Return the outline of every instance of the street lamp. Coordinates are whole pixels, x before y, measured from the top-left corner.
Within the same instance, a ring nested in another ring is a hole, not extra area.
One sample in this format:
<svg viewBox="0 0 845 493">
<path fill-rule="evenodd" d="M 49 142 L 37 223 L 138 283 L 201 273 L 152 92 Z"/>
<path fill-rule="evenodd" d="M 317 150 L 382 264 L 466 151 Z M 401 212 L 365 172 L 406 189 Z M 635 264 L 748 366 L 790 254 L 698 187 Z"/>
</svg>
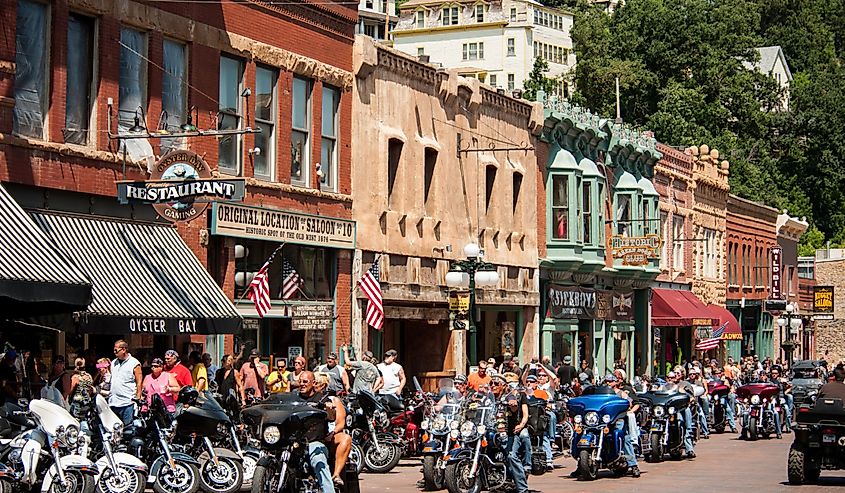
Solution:
<svg viewBox="0 0 845 493">
<path fill-rule="evenodd" d="M 801 316 L 795 313 L 795 305 L 791 303 L 786 303 L 785 311 L 777 320 L 777 324 L 780 330 L 781 338 L 781 347 L 784 351 L 788 366 L 791 368 L 793 351 L 796 344 L 792 337 L 793 331 L 797 332 L 802 326 Z M 786 339 L 784 336 L 784 329 L 788 330 Z"/>
<path fill-rule="evenodd" d="M 494 265 L 483 261 L 480 247 L 473 242 L 465 246 L 463 250 L 467 260 L 456 260 L 451 263 L 450 270 L 446 275 L 446 283 L 449 288 L 456 289 L 468 289 L 470 294 L 469 319 L 469 352 L 470 364 L 477 363 L 477 332 L 475 316 L 475 293 L 476 287 L 488 287 L 497 286 L 499 282 L 499 276 Z"/>
</svg>

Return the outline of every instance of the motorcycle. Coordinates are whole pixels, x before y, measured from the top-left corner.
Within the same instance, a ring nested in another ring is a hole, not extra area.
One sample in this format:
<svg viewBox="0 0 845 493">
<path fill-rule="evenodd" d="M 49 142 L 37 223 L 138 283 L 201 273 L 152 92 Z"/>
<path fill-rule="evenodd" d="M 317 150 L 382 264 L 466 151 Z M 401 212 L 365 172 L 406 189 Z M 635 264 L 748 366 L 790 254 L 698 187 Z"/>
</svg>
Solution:
<svg viewBox="0 0 845 493">
<path fill-rule="evenodd" d="M 146 464 L 150 464 L 147 482 L 156 493 L 196 493 L 200 486 L 199 471 L 200 462 L 193 457 L 176 449 L 168 440 L 173 431 L 173 420 L 166 409 L 164 402 L 158 394 L 154 394 L 148 407 L 143 399 L 136 401 L 142 410 L 136 417 L 131 428 L 127 433 L 130 438 L 128 450 Z"/>
<path fill-rule="evenodd" d="M 425 485 L 425 490 L 431 491 L 444 489 L 445 483 L 446 460 L 453 440 L 450 434 L 452 422 L 460 418 L 461 405 L 456 402 L 443 404 L 439 411 L 430 418 L 423 419 L 421 424 L 423 447 L 422 451 L 423 459 L 423 477 Z"/>
<path fill-rule="evenodd" d="M 845 469 L 845 410 L 841 399 L 818 399 L 813 402 L 812 394 L 808 394 L 808 400 L 803 401 L 797 412 L 794 440 L 788 455 L 787 474 L 789 483 L 794 485 L 817 482 L 822 470 L 838 470 Z"/>
<path fill-rule="evenodd" d="M 645 417 L 641 430 L 641 445 L 643 455 L 648 462 L 662 462 L 664 454 L 668 452 L 673 461 L 681 458 L 684 448 L 684 440 L 686 429 L 681 417 L 684 411 L 690 404 L 690 396 L 676 392 L 650 391 L 637 396 Z"/>
<path fill-rule="evenodd" d="M 94 404 L 89 412 L 88 426 L 91 432 L 90 444 L 86 438 L 81 455 L 91 457 L 99 457 L 95 463 L 98 469 L 95 481 L 97 493 L 142 493 L 147 483 L 147 467 L 139 458 L 124 452 L 115 451 L 114 447 L 120 447 L 123 438 L 124 424 L 116 414 L 112 411 L 104 397 L 98 394 L 95 398 Z"/>
<path fill-rule="evenodd" d="M 416 378 L 417 377 L 413 377 L 416 390 L 413 397 L 404 405 L 402 410 L 394 414 L 390 417 L 390 432 L 395 436 L 403 439 L 403 457 L 415 457 L 420 455 L 422 451 L 421 434 L 419 426 L 426 415 L 430 414 L 431 402 L 431 398 L 423 392 Z"/>
<path fill-rule="evenodd" d="M 543 443 L 546 432 L 549 425 L 549 419 L 546 411 L 548 399 L 548 395 L 544 393 L 544 398 L 540 397 L 540 392 L 535 392 L 533 396 L 528 399 L 529 418 L 528 423 L 528 428 L 530 432 L 531 450 L 531 473 L 534 475 L 541 475 L 545 473 L 547 469 L 547 459 Z"/>
<path fill-rule="evenodd" d="M 347 426 L 353 438 L 353 453 L 359 454 L 363 459 L 363 466 L 372 473 L 385 473 L 391 471 L 399 462 L 402 457 L 404 446 L 402 440 L 390 431 L 390 422 L 388 418 L 388 413 L 384 405 L 375 395 L 368 391 L 362 391 L 348 401 Z"/>
<path fill-rule="evenodd" d="M 627 460 L 623 452 L 623 442 L 628 427 L 617 428 L 615 424 L 619 419 L 625 417 L 629 407 L 628 401 L 616 395 L 614 391 L 608 387 L 592 387 L 580 396 L 569 400 L 568 407 L 574 418 L 575 428 L 571 452 L 573 457 L 577 457 L 579 476 L 582 480 L 595 480 L 601 467 L 611 470 L 615 476 L 620 477 L 627 471 Z"/>
<path fill-rule="evenodd" d="M 450 438 L 459 441 L 459 446 L 450 450 L 444 477 L 447 490 L 451 493 L 476 493 L 480 491 L 493 490 L 502 486 L 508 478 L 503 444 L 507 439 L 503 422 L 504 418 L 496 413 L 496 405 L 486 393 L 476 393 L 467 400 L 462 419 L 451 421 Z"/>
<path fill-rule="evenodd" d="M 771 434 L 776 433 L 776 425 L 774 415 L 774 406 L 770 405 L 778 398 L 779 388 L 775 385 L 767 383 L 753 383 L 740 386 L 736 391 L 737 399 L 743 416 L 742 433 L 749 441 L 755 441 L 759 437 L 768 438 Z"/>
<path fill-rule="evenodd" d="M 567 404 L 570 398 L 574 397 L 574 393 L 571 388 L 567 383 L 559 390 L 557 400 L 552 404 L 553 410 L 556 414 L 557 420 L 556 440 L 560 451 L 567 453 L 571 449 L 572 437 L 574 434 L 574 427 L 570 416 L 568 410 Z"/>
<path fill-rule="evenodd" d="M 263 453 L 256 466 L 251 489 L 251 493 L 316 493 L 320 491 L 319 484 L 309 462 L 308 453 L 309 443 L 325 439 L 328 432 L 327 413 L 299 400 L 297 394 L 288 394 L 279 397 L 274 403 L 264 403 L 245 409 L 242 414 L 245 423 L 252 429 L 256 436 L 261 437 L 260 444 Z M 359 489 L 357 472 L 348 462 L 344 472 L 342 493 L 357 493 Z"/>
<path fill-rule="evenodd" d="M 248 426 L 244 425 L 241 413 L 241 406 L 234 391 L 230 390 L 228 395 L 224 397 L 219 395 L 214 396 L 230 418 L 232 425 L 229 429 L 229 438 L 217 440 L 216 445 L 225 447 L 231 447 L 242 460 L 243 476 L 242 489 L 250 489 L 256 464 L 260 457 L 261 453 L 258 440 L 253 437 Z"/>
<path fill-rule="evenodd" d="M 710 423 L 712 431 L 719 434 L 723 433 L 727 424 L 727 418 L 728 395 L 731 389 L 722 382 L 709 382 L 709 394 L 711 397 L 711 404 Z"/>
<path fill-rule="evenodd" d="M 200 487 L 208 493 L 233 493 L 241 488 L 244 478 L 242 457 L 236 453 L 225 448 L 214 446 L 213 441 L 230 440 L 234 429 L 229 417 L 217 401 L 209 395 L 201 395 L 192 387 L 185 387 L 178 393 L 173 442 L 181 445 L 184 452 L 199 459 Z"/>
</svg>

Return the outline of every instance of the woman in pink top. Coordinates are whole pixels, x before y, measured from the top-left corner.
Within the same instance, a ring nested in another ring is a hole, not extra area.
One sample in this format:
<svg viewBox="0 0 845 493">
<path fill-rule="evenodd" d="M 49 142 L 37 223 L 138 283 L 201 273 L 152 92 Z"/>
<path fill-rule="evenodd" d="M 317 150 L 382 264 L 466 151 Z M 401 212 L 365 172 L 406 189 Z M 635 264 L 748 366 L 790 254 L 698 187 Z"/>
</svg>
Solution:
<svg viewBox="0 0 845 493">
<path fill-rule="evenodd" d="M 176 393 L 180 387 L 174 375 L 163 371 L 163 361 L 159 358 L 153 358 L 151 365 L 152 373 L 146 376 L 143 382 L 143 388 L 146 393 L 148 406 L 154 393 L 160 395 L 165 405 L 168 412 L 172 413 L 176 411 L 175 401 Z"/>
</svg>

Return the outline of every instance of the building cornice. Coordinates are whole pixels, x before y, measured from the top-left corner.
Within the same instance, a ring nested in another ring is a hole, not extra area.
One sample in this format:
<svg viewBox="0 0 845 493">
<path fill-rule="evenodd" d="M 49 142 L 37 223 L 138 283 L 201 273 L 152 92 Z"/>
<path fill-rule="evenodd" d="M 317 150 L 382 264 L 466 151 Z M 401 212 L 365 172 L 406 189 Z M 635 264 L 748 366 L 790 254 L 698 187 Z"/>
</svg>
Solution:
<svg viewBox="0 0 845 493">
<path fill-rule="evenodd" d="M 742 198 L 733 194 L 729 194 L 728 197 L 727 207 L 728 213 L 751 216 L 771 223 L 773 231 L 774 231 L 779 211 L 776 209 L 757 202 Z"/>
<path fill-rule="evenodd" d="M 458 31 L 470 31 L 490 28 L 493 27 L 503 27 L 507 25 L 509 21 L 496 21 L 494 22 L 490 22 L 467 24 L 462 24 L 447 26 L 439 26 L 423 28 L 418 28 L 402 30 L 394 30 L 390 32 L 395 36 L 415 35 L 435 32 Z"/>
</svg>

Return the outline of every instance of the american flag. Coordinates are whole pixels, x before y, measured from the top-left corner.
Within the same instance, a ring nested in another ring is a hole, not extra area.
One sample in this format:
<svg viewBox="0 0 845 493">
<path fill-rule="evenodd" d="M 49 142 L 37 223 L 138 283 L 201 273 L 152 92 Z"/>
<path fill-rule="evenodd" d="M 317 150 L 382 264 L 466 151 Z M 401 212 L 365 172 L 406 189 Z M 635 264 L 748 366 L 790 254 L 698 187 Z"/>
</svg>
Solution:
<svg viewBox="0 0 845 493">
<path fill-rule="evenodd" d="M 727 327 L 728 323 L 728 322 L 726 322 L 723 324 L 717 329 L 712 332 L 712 338 L 721 338 Z"/>
<path fill-rule="evenodd" d="M 377 330 L 382 330 L 384 323 L 384 315 L 382 293 L 379 278 L 379 260 L 377 257 L 373 264 L 363 276 L 359 279 L 358 284 L 364 293 L 368 300 L 368 304 L 366 312 L 366 323 Z"/>
<path fill-rule="evenodd" d="M 283 262 L 282 272 L 283 280 L 281 288 L 281 295 L 282 299 L 289 299 L 299 291 L 304 282 L 304 281 L 290 262 L 285 258 Z"/>
<path fill-rule="evenodd" d="M 271 302 L 269 285 L 268 270 L 276 254 L 282 249 L 281 244 L 270 256 L 256 274 L 249 286 L 247 296 L 255 305 L 256 311 L 261 319 L 271 309 Z"/>
<path fill-rule="evenodd" d="M 701 351 L 705 351 L 716 348 L 720 345 L 721 339 L 719 338 L 708 338 L 710 339 L 705 339 L 699 342 L 695 347 L 695 349 Z"/>
</svg>

